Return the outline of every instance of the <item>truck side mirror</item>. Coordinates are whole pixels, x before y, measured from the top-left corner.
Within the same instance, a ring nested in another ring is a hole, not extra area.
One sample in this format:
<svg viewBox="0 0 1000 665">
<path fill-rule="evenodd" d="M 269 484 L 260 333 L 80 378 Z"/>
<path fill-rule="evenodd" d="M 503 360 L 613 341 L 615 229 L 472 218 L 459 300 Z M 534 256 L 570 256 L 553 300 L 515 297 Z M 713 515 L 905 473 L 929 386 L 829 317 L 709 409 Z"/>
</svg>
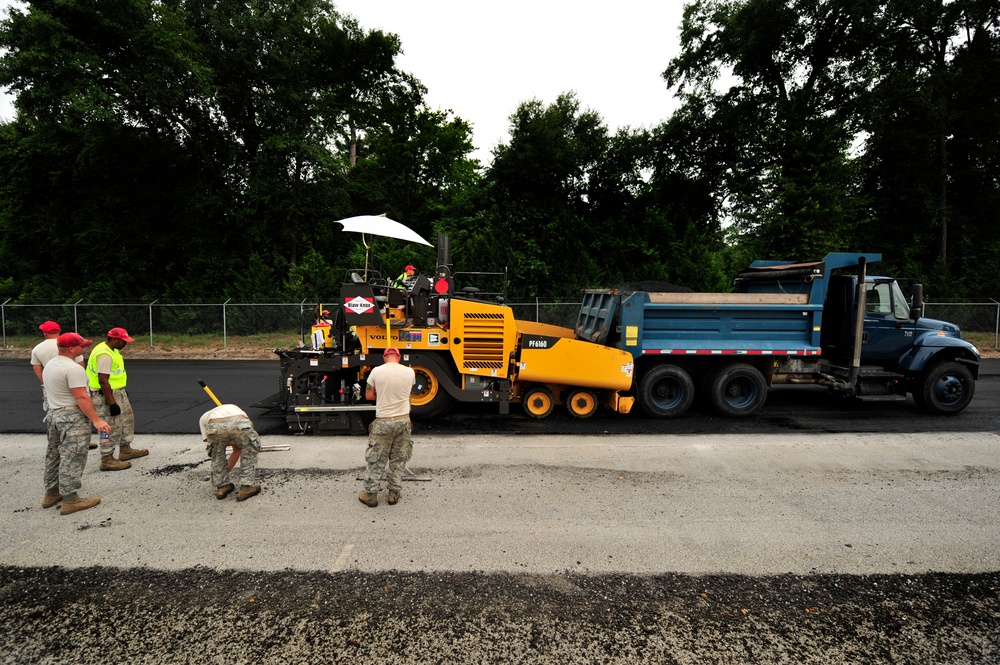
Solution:
<svg viewBox="0 0 1000 665">
<path fill-rule="evenodd" d="M 916 283 L 913 287 L 913 291 L 909 314 L 909 318 L 915 320 L 923 316 L 924 305 L 922 284 Z"/>
</svg>

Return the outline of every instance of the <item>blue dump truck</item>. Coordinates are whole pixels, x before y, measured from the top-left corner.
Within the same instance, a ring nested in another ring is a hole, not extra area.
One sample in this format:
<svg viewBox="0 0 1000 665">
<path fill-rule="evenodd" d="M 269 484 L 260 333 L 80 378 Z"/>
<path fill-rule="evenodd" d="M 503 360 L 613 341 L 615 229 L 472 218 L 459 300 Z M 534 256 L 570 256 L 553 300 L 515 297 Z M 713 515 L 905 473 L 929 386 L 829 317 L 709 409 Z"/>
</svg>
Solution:
<svg viewBox="0 0 1000 665">
<path fill-rule="evenodd" d="M 631 393 L 649 416 L 671 418 L 682 416 L 699 394 L 720 414 L 734 417 L 754 415 L 764 404 L 769 386 L 777 384 L 825 385 L 833 392 L 866 400 L 903 400 L 909 394 L 918 406 L 934 414 L 957 414 L 973 399 L 981 356 L 975 346 L 963 339 L 957 325 L 923 317 L 922 286 L 914 285 L 912 302 L 907 302 L 896 279 L 867 275 L 867 265 L 881 259 L 881 254 L 830 253 L 821 262 L 799 263 L 758 260 L 737 277 L 735 293 L 666 293 L 618 290 L 586 290 L 575 329 L 577 338 L 631 352 L 634 360 L 634 381 Z"/>
</svg>

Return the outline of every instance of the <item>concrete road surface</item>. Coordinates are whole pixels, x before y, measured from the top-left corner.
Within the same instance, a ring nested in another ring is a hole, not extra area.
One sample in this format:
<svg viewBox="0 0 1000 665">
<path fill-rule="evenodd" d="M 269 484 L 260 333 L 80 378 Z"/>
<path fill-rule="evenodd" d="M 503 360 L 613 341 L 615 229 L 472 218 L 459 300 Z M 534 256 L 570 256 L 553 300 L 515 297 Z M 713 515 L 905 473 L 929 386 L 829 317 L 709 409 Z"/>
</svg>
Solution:
<svg viewBox="0 0 1000 665">
<path fill-rule="evenodd" d="M 1000 570 L 1000 437 L 993 433 L 927 433 L 910 435 L 800 434 L 721 436 L 518 436 L 486 435 L 417 437 L 410 469 L 430 480 L 407 482 L 399 505 L 368 508 L 357 500 L 365 438 L 264 436 L 264 445 L 289 449 L 262 453 L 259 466 L 263 493 L 243 503 L 214 499 L 204 445 L 196 435 L 142 437 L 152 453 L 124 472 L 99 472 L 95 450 L 84 474 L 82 496 L 101 495 L 100 506 L 68 517 L 41 507 L 44 439 L 37 435 L 0 435 L 0 564 L 12 566 L 118 566 L 176 570 L 196 566 L 238 570 L 377 571 L 485 571 L 603 573 L 838 573 L 979 572 Z"/>
</svg>

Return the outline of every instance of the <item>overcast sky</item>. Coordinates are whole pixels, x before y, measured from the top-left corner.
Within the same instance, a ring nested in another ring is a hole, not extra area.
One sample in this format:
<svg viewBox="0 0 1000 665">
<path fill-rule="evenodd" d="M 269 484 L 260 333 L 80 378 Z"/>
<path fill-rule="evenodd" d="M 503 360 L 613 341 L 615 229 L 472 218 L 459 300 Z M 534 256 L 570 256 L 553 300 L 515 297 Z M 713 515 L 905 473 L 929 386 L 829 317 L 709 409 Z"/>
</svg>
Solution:
<svg viewBox="0 0 1000 665">
<path fill-rule="evenodd" d="M 508 0 L 501 2 L 458 0 L 334 0 L 339 12 L 354 16 L 365 30 L 379 29 L 400 35 L 404 53 L 397 65 L 417 77 L 428 89 L 427 101 L 432 108 L 450 110 L 473 125 L 475 157 L 488 164 L 494 147 L 508 138 L 509 117 L 521 102 L 536 98 L 550 105 L 561 92 L 575 91 L 582 106 L 600 113 L 611 132 L 625 126 L 650 127 L 667 118 L 676 105 L 660 75 L 679 50 L 679 30 L 684 4 L 682 0 L 621 0 L 599 4 L 564 0 Z M 0 117 L 10 119 L 14 113 L 6 95 L 0 104 Z M 11 2 L 0 2 L 5 9 Z"/>
<path fill-rule="evenodd" d="M 509 117 L 521 102 L 536 98 L 549 105 L 563 92 L 575 91 L 582 106 L 598 112 L 612 132 L 621 127 L 652 126 L 667 118 L 678 103 L 669 95 L 661 74 L 679 50 L 679 29 L 683 12 L 683 0 L 620 0 L 600 4 L 561 0 L 507 0 L 503 2 L 456 0 L 333 0 L 338 12 L 353 15 L 365 30 L 380 29 L 400 35 L 404 52 L 398 66 L 416 76 L 428 89 L 429 106 L 450 111 L 472 123 L 477 156 L 486 164 L 494 147 L 508 138 Z"/>
</svg>

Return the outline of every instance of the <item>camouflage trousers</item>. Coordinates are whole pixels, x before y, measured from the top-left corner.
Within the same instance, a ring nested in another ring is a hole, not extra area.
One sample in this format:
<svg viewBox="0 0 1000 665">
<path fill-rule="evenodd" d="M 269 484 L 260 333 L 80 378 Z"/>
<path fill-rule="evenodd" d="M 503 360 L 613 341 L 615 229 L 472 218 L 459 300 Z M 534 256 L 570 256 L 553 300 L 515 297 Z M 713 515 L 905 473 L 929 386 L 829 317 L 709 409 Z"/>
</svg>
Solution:
<svg viewBox="0 0 1000 665">
<path fill-rule="evenodd" d="M 90 391 L 94 407 L 100 417 L 107 422 L 112 428 L 109 440 L 100 442 L 100 453 L 102 457 L 112 455 L 117 447 L 123 445 L 130 445 L 134 438 L 135 426 L 135 416 L 125 389 L 118 389 L 113 391 L 115 401 L 121 409 L 121 414 L 113 417 L 110 414 L 110 407 L 106 401 L 104 395 L 99 391 Z"/>
<path fill-rule="evenodd" d="M 384 475 L 390 490 L 400 490 L 402 474 L 412 455 L 412 426 L 408 417 L 398 419 L 382 420 L 377 419 L 369 426 L 369 440 L 365 455 L 367 469 L 364 481 L 365 492 L 377 493 Z"/>
<path fill-rule="evenodd" d="M 74 407 L 49 410 L 47 416 L 47 434 L 48 444 L 45 458 L 44 481 L 46 493 L 53 493 L 57 491 L 65 498 L 78 492 L 82 484 L 82 474 L 86 464 L 91 430 L 90 421 L 80 410 Z"/>
<path fill-rule="evenodd" d="M 48 415 L 49 407 L 47 399 L 47 393 L 44 385 L 41 386 L 42 392 L 42 401 L 43 415 L 42 422 L 47 424 L 48 420 Z"/>
<path fill-rule="evenodd" d="M 258 457 L 261 447 L 260 439 L 249 418 L 239 418 L 216 423 L 211 421 L 206 425 L 207 443 L 206 453 L 211 457 L 211 474 L 213 487 L 219 488 L 226 484 L 229 476 L 228 461 L 226 450 L 227 446 L 232 445 L 241 449 L 239 464 L 239 485 L 255 485 L 255 474 Z"/>
</svg>

